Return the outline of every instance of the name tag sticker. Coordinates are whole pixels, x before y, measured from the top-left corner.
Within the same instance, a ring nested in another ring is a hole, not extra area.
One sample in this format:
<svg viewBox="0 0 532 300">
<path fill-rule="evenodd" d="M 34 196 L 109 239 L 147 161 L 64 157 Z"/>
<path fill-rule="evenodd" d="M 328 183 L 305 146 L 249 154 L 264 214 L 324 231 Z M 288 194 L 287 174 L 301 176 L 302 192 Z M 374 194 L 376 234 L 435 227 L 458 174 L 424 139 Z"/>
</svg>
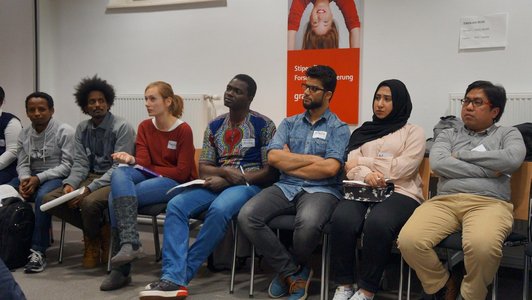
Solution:
<svg viewBox="0 0 532 300">
<path fill-rule="evenodd" d="M 487 150 L 483 144 L 480 144 L 480 145 L 472 149 L 471 150 L 471 151 L 486 152 Z"/>
<path fill-rule="evenodd" d="M 175 141 L 170 140 L 169 142 L 168 140 L 168 143 L 167 148 L 170 149 L 176 149 L 177 145 L 177 142 Z"/>
<path fill-rule="evenodd" d="M 378 155 L 378 157 L 392 157 L 392 154 L 385 152 L 379 152 Z"/>
<path fill-rule="evenodd" d="M 325 140 L 327 135 L 327 132 L 325 131 L 314 131 L 313 134 L 313 138 L 317 138 Z"/>
<path fill-rule="evenodd" d="M 4 139 L 0 139 L 0 147 L 5 147 L 6 145 L 6 143 Z"/>
<path fill-rule="evenodd" d="M 242 139 L 241 144 L 242 147 L 249 148 L 255 147 L 255 139 L 251 138 L 244 138 L 246 139 Z"/>
</svg>

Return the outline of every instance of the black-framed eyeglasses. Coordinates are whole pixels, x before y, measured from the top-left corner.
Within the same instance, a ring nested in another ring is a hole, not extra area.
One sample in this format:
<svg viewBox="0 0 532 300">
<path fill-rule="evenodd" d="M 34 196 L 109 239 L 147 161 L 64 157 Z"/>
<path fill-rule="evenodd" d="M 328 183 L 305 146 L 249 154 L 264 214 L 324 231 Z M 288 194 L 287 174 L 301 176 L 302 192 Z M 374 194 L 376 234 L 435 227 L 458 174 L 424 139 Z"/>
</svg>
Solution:
<svg viewBox="0 0 532 300">
<path fill-rule="evenodd" d="M 485 104 L 489 104 L 489 102 L 482 100 L 484 99 L 478 98 L 471 99 L 469 98 L 465 98 L 460 100 L 463 107 L 465 107 L 472 103 L 474 107 L 479 107 Z"/>
<path fill-rule="evenodd" d="M 316 93 L 318 91 L 325 91 L 325 89 L 323 88 L 317 87 L 319 86 L 308 85 L 304 83 L 301 86 L 304 92 L 305 91 L 308 89 L 313 93 Z"/>
</svg>

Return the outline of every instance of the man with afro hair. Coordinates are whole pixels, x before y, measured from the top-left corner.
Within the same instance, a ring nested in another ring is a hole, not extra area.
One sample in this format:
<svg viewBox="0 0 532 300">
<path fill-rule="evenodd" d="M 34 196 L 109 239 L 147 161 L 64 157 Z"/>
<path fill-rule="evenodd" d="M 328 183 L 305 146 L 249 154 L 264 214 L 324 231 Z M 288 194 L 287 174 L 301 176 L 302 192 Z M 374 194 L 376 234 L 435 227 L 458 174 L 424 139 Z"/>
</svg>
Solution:
<svg viewBox="0 0 532 300">
<path fill-rule="evenodd" d="M 85 247 L 83 258 L 83 266 L 87 268 L 94 268 L 101 262 L 106 262 L 109 253 L 110 227 L 105 221 L 104 211 L 108 206 L 108 197 L 110 190 L 110 182 L 113 165 L 112 153 L 123 151 L 130 153 L 134 152 L 135 130 L 125 119 L 114 115 L 109 111 L 114 102 L 115 94 L 113 86 L 96 75 L 82 79 L 75 89 L 75 101 L 84 113 L 92 118 L 83 121 L 76 127 L 75 138 L 74 162 L 69 176 L 63 180 L 63 186 L 45 195 L 44 202 L 48 202 L 64 194 L 69 193 L 83 186 L 84 192 L 79 196 L 62 205 L 53 208 L 48 212 L 83 230 Z"/>
</svg>

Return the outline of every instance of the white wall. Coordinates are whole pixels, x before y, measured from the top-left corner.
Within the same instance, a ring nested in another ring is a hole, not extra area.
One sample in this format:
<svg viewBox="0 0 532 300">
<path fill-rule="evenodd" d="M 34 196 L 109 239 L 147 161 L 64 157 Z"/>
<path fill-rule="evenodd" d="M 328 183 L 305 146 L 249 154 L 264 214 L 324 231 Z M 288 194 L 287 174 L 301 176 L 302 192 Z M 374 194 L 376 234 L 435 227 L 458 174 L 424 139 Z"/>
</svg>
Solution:
<svg viewBox="0 0 532 300">
<path fill-rule="evenodd" d="M 532 2 L 527 0 L 498 1 L 494 0 L 447 1 L 425 0 L 396 1 L 368 0 L 365 4 L 364 16 L 365 22 L 363 41 L 362 66 L 362 97 L 364 101 L 361 111 L 363 121 L 371 117 L 370 101 L 376 86 L 383 78 L 398 78 L 405 82 L 410 92 L 413 102 L 413 111 L 410 122 L 419 124 L 424 127 L 427 136 L 432 136 L 432 128 L 439 116 L 445 115 L 449 93 L 454 92 L 464 93 L 468 84 L 479 79 L 483 79 L 502 84 L 508 92 L 532 92 Z M 509 12 L 508 46 L 501 50 L 470 51 L 458 52 L 459 20 L 461 16 L 494 14 L 501 12 Z M 532 111 L 529 116 L 532 121 Z"/>
<path fill-rule="evenodd" d="M 118 93 L 142 93 L 147 83 L 156 80 L 164 80 L 172 83 L 177 93 L 223 93 L 227 81 L 236 73 L 248 73 L 257 80 L 259 88 L 252 108 L 269 116 L 278 124 L 285 115 L 286 79 L 286 22 L 288 10 L 287 2 L 280 0 L 227 0 L 226 7 L 126 13 L 105 13 L 106 0 L 41 0 L 41 11 L 49 19 L 43 20 L 42 37 L 43 59 L 41 82 L 43 89 L 52 93 L 59 104 L 55 116 L 72 124 L 77 123 L 78 113 L 73 98 L 73 87 L 83 77 L 97 73 L 114 85 Z M 532 51 L 532 2 L 525 0 L 502 1 L 496 0 L 443 1 L 429 0 L 388 1 L 382 0 L 363 1 L 359 11 L 362 15 L 361 106 L 361 122 L 371 118 L 371 99 L 376 85 L 384 79 L 397 78 L 405 82 L 410 91 L 414 104 L 411 122 L 422 125 L 428 136 L 432 135 L 431 130 L 438 117 L 446 114 L 448 93 L 465 91 L 467 84 L 478 79 L 487 79 L 504 85 L 508 92 L 532 92 L 532 62 L 530 58 Z M 459 17 L 467 15 L 486 15 L 501 12 L 509 12 L 508 46 L 504 49 L 458 52 Z M 9 54 L 18 57 L 26 54 Z"/>
<path fill-rule="evenodd" d="M 14 113 L 25 122 L 24 102 L 25 98 L 34 88 L 34 43 L 33 0 L 22 0 L 12 1 L 2 0 L 0 3 L 0 85 L 5 90 L 6 96 L 5 102 L 2 109 Z"/>
<path fill-rule="evenodd" d="M 83 76 L 91 76 L 96 73 L 113 84 L 119 94 L 143 94 L 146 84 L 156 80 L 163 80 L 172 84 L 176 93 L 188 94 L 195 93 L 223 94 L 226 85 L 233 75 L 240 73 L 250 74 L 258 82 L 258 90 L 252 108 L 268 115 L 278 123 L 284 115 L 285 82 L 286 48 L 285 28 L 287 7 L 283 1 L 229 0 L 226 7 L 220 7 L 136 13 L 106 13 L 105 7 L 107 0 L 88 1 L 80 0 L 52 0 L 42 2 L 43 6 L 48 3 L 53 5 L 51 22 L 44 23 L 43 36 L 53 32 L 54 44 L 41 69 L 47 70 L 42 76 L 45 81 L 49 75 L 54 82 L 42 82 L 43 89 L 49 90 L 64 106 L 56 109 L 56 116 L 70 123 L 76 123 L 78 116 L 71 111 L 78 110 L 73 101 L 73 88 Z"/>
</svg>

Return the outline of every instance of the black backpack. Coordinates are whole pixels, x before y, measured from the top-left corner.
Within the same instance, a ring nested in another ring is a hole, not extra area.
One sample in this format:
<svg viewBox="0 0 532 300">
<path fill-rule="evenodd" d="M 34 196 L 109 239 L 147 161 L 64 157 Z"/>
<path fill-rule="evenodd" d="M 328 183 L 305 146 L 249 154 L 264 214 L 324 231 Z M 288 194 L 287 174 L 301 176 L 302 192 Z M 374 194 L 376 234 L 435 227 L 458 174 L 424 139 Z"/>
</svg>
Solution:
<svg viewBox="0 0 532 300">
<path fill-rule="evenodd" d="M 33 231 L 34 227 L 35 217 L 32 207 L 29 203 L 23 201 L 19 198 L 15 197 L 9 197 L 1 200 L 0 213 L 0 257 L 9 269 L 13 269 L 23 266 L 27 263 L 30 252 Z"/>
<path fill-rule="evenodd" d="M 527 150 L 526 154 L 525 161 L 532 161 L 532 123 L 524 123 L 513 126 L 515 127 L 521 132 Z"/>
<path fill-rule="evenodd" d="M 430 150 L 437 136 L 444 130 L 450 128 L 459 128 L 464 126 L 464 125 L 461 119 L 453 115 L 450 115 L 446 116 L 440 117 L 440 119 L 433 129 L 433 138 L 431 138 L 427 139 L 426 144 L 426 149 L 425 151 L 427 157 L 430 152 Z"/>
</svg>

